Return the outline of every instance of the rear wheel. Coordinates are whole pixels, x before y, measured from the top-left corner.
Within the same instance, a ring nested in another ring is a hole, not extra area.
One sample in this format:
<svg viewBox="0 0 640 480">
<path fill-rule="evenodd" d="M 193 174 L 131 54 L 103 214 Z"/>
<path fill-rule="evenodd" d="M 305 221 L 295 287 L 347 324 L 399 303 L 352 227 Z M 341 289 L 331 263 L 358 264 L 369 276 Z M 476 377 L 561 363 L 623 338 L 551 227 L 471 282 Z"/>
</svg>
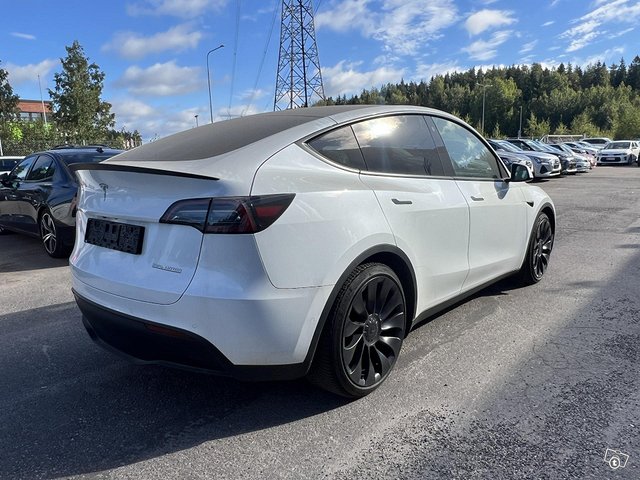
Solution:
<svg viewBox="0 0 640 480">
<path fill-rule="evenodd" d="M 369 263 L 360 266 L 354 270 L 342 287 L 333 306 L 321 338 L 309 379 L 322 388 L 346 397 L 356 398 L 364 396 L 376 389 L 388 376 L 396 362 L 404 339 L 406 326 L 406 301 L 400 280 L 390 268 L 383 264 Z"/>
<path fill-rule="evenodd" d="M 46 208 L 40 216 L 39 224 L 40 234 L 43 246 L 48 255 L 54 258 L 61 258 L 69 255 L 69 250 L 63 245 L 58 236 L 54 219 L 50 211 Z"/>
<path fill-rule="evenodd" d="M 540 213 L 535 221 L 530 238 L 524 263 L 519 273 L 520 279 L 523 284 L 528 285 L 534 284 L 541 280 L 549 265 L 550 257 L 554 241 L 554 233 L 548 215 L 544 213 Z"/>
</svg>

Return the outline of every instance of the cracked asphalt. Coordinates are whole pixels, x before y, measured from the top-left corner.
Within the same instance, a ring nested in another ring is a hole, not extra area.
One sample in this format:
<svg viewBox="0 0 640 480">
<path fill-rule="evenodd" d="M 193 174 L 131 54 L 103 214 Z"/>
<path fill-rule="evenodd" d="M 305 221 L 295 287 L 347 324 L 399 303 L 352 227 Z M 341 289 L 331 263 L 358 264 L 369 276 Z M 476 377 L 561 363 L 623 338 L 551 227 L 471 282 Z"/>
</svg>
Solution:
<svg viewBox="0 0 640 480">
<path fill-rule="evenodd" d="M 406 340 L 395 370 L 384 386 L 366 398 L 350 402 L 315 389 L 303 381 L 253 384 L 158 367 L 135 366 L 94 345 L 84 330 L 70 290 L 67 261 L 47 259 L 37 240 L 16 235 L 0 236 L 0 479 L 80 478 L 121 479 L 301 479 L 453 479 L 640 479 L 640 167 L 598 167 L 589 173 L 537 183 L 554 199 L 558 212 L 558 228 L 551 266 L 541 284 L 517 289 L 508 281 L 500 282 L 415 329 Z M 628 456 L 624 468 L 613 469 L 604 461 L 607 448 Z"/>
</svg>

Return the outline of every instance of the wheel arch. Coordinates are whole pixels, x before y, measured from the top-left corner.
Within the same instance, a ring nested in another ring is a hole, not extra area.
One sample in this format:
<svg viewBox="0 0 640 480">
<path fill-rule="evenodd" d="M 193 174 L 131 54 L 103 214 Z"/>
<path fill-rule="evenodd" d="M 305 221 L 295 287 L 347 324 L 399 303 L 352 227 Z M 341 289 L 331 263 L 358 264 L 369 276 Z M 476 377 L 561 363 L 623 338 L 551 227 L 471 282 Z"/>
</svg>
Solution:
<svg viewBox="0 0 640 480">
<path fill-rule="evenodd" d="M 545 203 L 540 210 L 541 213 L 544 213 L 549 217 L 554 235 L 555 235 L 556 229 L 556 218 L 555 211 L 551 204 L 549 203 Z"/>
<path fill-rule="evenodd" d="M 381 263 L 391 268 L 401 281 L 407 305 L 406 328 L 406 335 L 409 331 L 415 315 L 417 296 L 417 289 L 415 272 L 411 262 L 407 255 L 395 245 L 385 244 L 370 248 L 360 254 L 348 265 L 335 284 L 324 307 L 320 317 L 305 359 L 305 372 L 309 370 L 312 364 L 320 338 L 323 332 L 333 305 L 343 285 L 351 273 L 360 265 L 367 263 Z"/>
</svg>

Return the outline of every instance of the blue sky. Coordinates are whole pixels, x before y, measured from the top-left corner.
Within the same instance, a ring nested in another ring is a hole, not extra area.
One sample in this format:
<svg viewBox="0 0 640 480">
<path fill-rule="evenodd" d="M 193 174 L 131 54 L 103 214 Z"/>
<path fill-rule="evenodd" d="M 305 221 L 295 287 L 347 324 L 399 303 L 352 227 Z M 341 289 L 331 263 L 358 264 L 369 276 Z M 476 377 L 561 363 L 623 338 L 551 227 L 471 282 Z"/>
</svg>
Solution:
<svg viewBox="0 0 640 480">
<path fill-rule="evenodd" d="M 281 0 L 62 0 L 53 3 L 42 0 L 0 0 L 3 22 L 0 45 L 0 58 L 13 88 L 21 98 L 39 99 L 38 74 L 41 78 L 44 99 L 48 99 L 46 88 L 54 88 L 53 74 L 61 70 L 59 59 L 66 55 L 64 47 L 78 39 L 88 57 L 106 73 L 103 99 L 112 103 L 118 128 L 138 129 L 146 140 L 194 127 L 197 114 L 199 125 L 209 121 L 206 63 L 206 52 L 222 43 L 226 46 L 210 55 L 214 119 L 218 121 L 235 116 L 272 110 L 278 54 Z M 561 62 L 584 66 L 599 60 L 610 64 L 624 57 L 628 64 L 639 51 L 640 1 L 621 0 L 314 0 L 317 42 L 326 95 L 349 95 L 390 82 L 428 79 L 435 74 L 494 65 L 529 64 L 535 61 L 551 68 Z"/>
</svg>

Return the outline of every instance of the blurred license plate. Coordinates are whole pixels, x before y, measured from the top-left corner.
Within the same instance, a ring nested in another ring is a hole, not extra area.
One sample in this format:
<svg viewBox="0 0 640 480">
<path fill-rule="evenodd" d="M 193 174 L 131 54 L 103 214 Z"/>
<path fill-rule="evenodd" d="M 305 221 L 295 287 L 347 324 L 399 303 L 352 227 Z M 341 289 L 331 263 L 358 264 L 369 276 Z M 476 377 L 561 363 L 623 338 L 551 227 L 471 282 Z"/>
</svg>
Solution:
<svg viewBox="0 0 640 480">
<path fill-rule="evenodd" d="M 102 247 L 133 254 L 140 254 L 142 250 L 143 239 L 144 235 L 144 227 L 140 226 L 102 220 L 96 219 L 88 219 L 87 227 L 85 237 L 85 242 Z"/>
</svg>

